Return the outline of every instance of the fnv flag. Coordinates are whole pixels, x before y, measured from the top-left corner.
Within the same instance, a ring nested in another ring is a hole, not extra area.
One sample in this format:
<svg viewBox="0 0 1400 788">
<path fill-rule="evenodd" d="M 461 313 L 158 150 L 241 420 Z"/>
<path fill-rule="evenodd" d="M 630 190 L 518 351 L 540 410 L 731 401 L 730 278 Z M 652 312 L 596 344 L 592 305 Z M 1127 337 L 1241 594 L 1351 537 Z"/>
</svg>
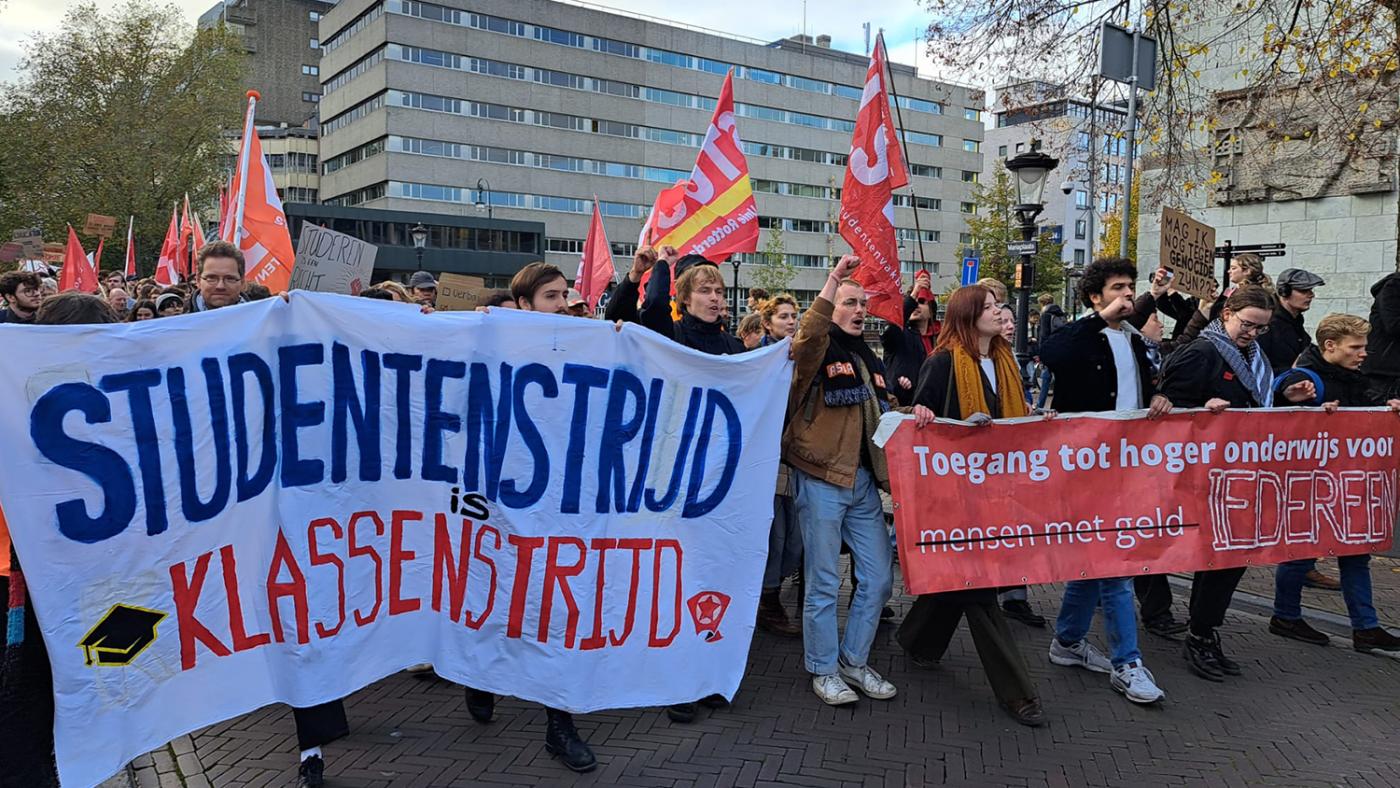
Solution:
<svg viewBox="0 0 1400 788">
<path fill-rule="evenodd" d="M 759 231 L 749 172 L 735 120 L 731 69 L 725 80 L 696 162 L 689 178 L 662 193 L 672 198 L 664 201 L 659 197 L 643 231 L 643 244 L 658 247 L 668 245 L 675 247 L 681 255 L 696 254 L 713 261 L 722 261 L 737 253 L 753 253 L 757 248 Z M 672 190 L 684 189 L 678 195 Z"/>
<path fill-rule="evenodd" d="M 894 222 L 893 191 L 908 184 L 908 177 L 890 111 L 885 82 L 887 73 L 882 35 L 877 37 L 863 91 L 843 186 L 840 216 L 840 233 L 863 262 L 853 275 L 865 288 L 869 296 L 869 312 L 895 325 L 903 325 L 902 281 Z"/>
<path fill-rule="evenodd" d="M 238 166 L 232 179 L 238 190 L 221 227 L 225 240 L 235 243 L 245 255 L 245 279 L 267 286 L 274 293 L 287 291 L 295 261 L 295 255 L 281 199 L 278 195 L 253 122 L 256 103 L 259 97 L 256 91 L 249 91 L 249 100 Z"/>
</svg>

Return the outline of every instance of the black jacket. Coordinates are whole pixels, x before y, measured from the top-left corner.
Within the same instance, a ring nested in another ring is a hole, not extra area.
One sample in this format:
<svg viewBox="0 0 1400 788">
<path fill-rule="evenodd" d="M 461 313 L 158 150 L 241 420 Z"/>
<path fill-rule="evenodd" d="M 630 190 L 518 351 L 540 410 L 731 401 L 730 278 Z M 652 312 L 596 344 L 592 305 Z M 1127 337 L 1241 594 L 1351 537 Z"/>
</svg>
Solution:
<svg viewBox="0 0 1400 788">
<path fill-rule="evenodd" d="M 1043 342 L 1054 333 L 1068 324 L 1069 320 L 1063 309 L 1057 304 L 1052 303 L 1042 310 L 1036 333 L 1036 337 L 1039 342 Z"/>
<path fill-rule="evenodd" d="M 1306 349 L 1296 363 L 1296 368 L 1311 370 L 1321 381 L 1321 387 L 1313 404 L 1318 405 L 1329 402 L 1338 402 L 1343 407 L 1368 407 L 1384 405 L 1386 401 L 1385 395 L 1374 387 L 1369 379 L 1359 371 L 1349 369 L 1327 362 L 1318 348 L 1314 344 Z M 1300 373 L 1285 373 L 1275 385 L 1276 397 L 1281 389 L 1308 378 Z"/>
<path fill-rule="evenodd" d="M 1228 401 L 1231 408 L 1241 409 L 1261 407 L 1244 383 L 1240 381 L 1209 339 L 1203 337 L 1195 340 L 1177 350 L 1165 363 L 1162 371 L 1161 393 L 1169 399 L 1175 408 L 1200 408 L 1210 399 L 1219 398 Z"/>
<path fill-rule="evenodd" d="M 1371 328 L 1367 346 L 1368 356 L 1362 366 L 1362 373 L 1372 376 L 1390 379 L 1400 377 L 1400 273 L 1391 273 L 1372 286 L 1371 293 L 1374 299 L 1369 319 Z"/>
<path fill-rule="evenodd" d="M 913 403 L 914 388 L 904 389 L 898 385 L 899 377 L 906 377 L 913 384 L 918 381 L 927 352 L 921 334 L 909 325 L 910 317 L 919 304 L 912 296 L 904 295 L 904 328 L 890 324 L 880 336 L 886 373 L 887 390 L 895 396 L 901 406 L 909 406 Z"/>
<path fill-rule="evenodd" d="M 973 415 L 961 413 L 951 351 L 943 350 L 928 357 L 922 365 L 912 403 L 926 406 L 938 417 L 964 420 Z M 993 390 L 990 383 L 979 365 L 979 371 L 985 399 L 991 411 L 988 415 L 994 418 L 1003 418 L 1003 410 L 1000 398 Z"/>
<path fill-rule="evenodd" d="M 747 352 L 742 340 L 722 331 L 719 323 L 705 323 L 685 313 L 679 321 L 672 320 L 670 303 L 671 273 L 667 260 L 657 260 L 647 285 L 646 297 L 639 310 L 637 306 L 638 283 L 632 283 L 628 277 L 624 277 L 609 303 L 604 316 L 609 320 L 621 320 L 638 323 L 678 343 L 711 355 L 726 355 Z"/>
<path fill-rule="evenodd" d="M 28 319 L 21 318 L 9 308 L 0 309 L 0 324 L 34 324 L 34 317 L 33 313 Z"/>
<path fill-rule="evenodd" d="M 1311 340 L 1305 328 L 1302 314 L 1295 316 L 1279 305 L 1274 310 L 1270 323 L 1270 330 L 1257 339 L 1258 344 L 1267 356 L 1276 376 L 1291 368 L 1302 354 L 1311 344 Z"/>
<path fill-rule="evenodd" d="M 1040 349 L 1040 359 L 1055 375 L 1054 409 L 1062 413 L 1113 411 L 1116 407 L 1118 376 L 1108 338 L 1102 333 L 1108 324 L 1096 313 L 1090 313 L 1059 330 L 1045 340 Z M 1130 342 L 1138 370 L 1142 406 L 1146 408 L 1157 391 L 1153 382 L 1152 365 L 1148 357 L 1146 345 L 1140 336 L 1131 335 Z"/>
</svg>

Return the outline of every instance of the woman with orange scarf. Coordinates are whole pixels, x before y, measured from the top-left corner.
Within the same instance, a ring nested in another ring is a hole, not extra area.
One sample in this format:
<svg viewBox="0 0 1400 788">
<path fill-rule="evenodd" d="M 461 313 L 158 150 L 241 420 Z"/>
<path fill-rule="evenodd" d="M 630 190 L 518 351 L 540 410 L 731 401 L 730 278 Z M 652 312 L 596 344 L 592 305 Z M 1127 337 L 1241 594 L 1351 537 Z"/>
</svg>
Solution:
<svg viewBox="0 0 1400 788">
<path fill-rule="evenodd" d="M 919 424 L 925 424 L 936 416 L 987 425 L 993 419 L 1031 415 L 1011 346 L 1002 338 L 1000 308 L 992 291 L 976 284 L 956 290 L 948 300 L 942 330 L 933 354 L 923 363 L 914 397 L 914 412 Z M 962 618 L 966 617 L 975 645 L 989 681 L 1002 706 L 1021 724 L 1037 726 L 1045 721 L 1033 681 L 1007 625 L 994 588 L 920 595 L 897 632 L 897 639 L 916 666 L 932 668 L 943 655 Z"/>
</svg>

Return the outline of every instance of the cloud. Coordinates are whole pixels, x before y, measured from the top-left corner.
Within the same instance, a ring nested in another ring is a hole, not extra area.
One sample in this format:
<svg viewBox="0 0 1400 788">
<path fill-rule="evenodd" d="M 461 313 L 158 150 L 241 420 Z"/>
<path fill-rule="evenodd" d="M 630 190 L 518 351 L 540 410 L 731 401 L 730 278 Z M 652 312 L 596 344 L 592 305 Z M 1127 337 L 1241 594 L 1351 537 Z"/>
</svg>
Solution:
<svg viewBox="0 0 1400 788">
<path fill-rule="evenodd" d="M 15 71 L 31 43 L 32 36 L 37 33 L 47 34 L 56 31 L 69 11 L 80 4 L 80 0 L 7 0 L 4 4 L 4 12 L 0 16 L 0 81 L 13 81 L 17 75 Z M 182 11 L 191 27 L 199 15 L 215 4 L 215 0 L 160 0 L 160 2 L 174 4 Z"/>
</svg>

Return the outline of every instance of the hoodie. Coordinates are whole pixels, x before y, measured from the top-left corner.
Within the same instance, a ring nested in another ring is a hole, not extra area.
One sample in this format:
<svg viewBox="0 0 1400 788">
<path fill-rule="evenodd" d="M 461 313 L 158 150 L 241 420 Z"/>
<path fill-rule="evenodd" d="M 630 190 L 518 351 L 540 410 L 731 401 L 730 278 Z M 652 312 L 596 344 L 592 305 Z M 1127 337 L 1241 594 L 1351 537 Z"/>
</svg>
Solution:
<svg viewBox="0 0 1400 788">
<path fill-rule="evenodd" d="M 1387 386 L 1394 386 L 1396 378 L 1400 378 L 1400 273 L 1391 273 L 1372 286 L 1371 293 L 1374 299 L 1369 319 L 1371 328 L 1367 346 L 1368 356 L 1360 370 L 1370 377 L 1384 379 Z"/>
</svg>

